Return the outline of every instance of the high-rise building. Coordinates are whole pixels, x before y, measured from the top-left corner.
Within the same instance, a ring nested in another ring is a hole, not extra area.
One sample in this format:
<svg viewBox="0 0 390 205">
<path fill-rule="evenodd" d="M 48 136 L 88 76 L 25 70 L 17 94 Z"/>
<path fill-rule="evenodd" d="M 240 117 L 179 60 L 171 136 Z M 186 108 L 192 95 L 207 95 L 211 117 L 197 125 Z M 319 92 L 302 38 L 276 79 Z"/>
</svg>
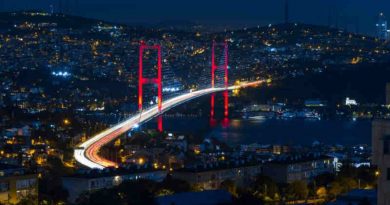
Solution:
<svg viewBox="0 0 390 205">
<path fill-rule="evenodd" d="M 120 184 L 125 181 L 131 181 L 143 179 L 159 182 L 166 178 L 167 174 L 165 170 L 147 169 L 138 169 L 137 171 L 124 169 L 117 169 L 101 173 L 94 173 L 90 171 L 86 172 L 82 172 L 71 175 L 65 176 L 62 179 L 63 187 L 68 191 L 69 195 L 67 201 L 73 204 L 82 194 L 94 192 L 99 190 L 111 188 Z"/>
<path fill-rule="evenodd" d="M 390 188 L 389 190 L 390 184 L 390 120 L 375 120 L 372 125 L 372 163 L 378 167 L 378 198 L 377 205 L 390 205 Z"/>
<path fill-rule="evenodd" d="M 389 33 L 387 25 L 387 21 L 385 15 L 382 13 L 380 13 L 377 24 L 376 23 L 377 34 L 377 38 L 384 40 L 388 40 L 389 38 Z"/>
<path fill-rule="evenodd" d="M 26 200 L 28 204 L 38 204 L 37 195 L 38 197 L 38 178 L 37 174 L 30 173 L 25 169 L 21 167 L 13 165 L 4 164 L 0 164 L 0 204 L 19 204 L 20 201 Z M 26 199 L 30 198 L 33 200 L 28 200 Z"/>
</svg>

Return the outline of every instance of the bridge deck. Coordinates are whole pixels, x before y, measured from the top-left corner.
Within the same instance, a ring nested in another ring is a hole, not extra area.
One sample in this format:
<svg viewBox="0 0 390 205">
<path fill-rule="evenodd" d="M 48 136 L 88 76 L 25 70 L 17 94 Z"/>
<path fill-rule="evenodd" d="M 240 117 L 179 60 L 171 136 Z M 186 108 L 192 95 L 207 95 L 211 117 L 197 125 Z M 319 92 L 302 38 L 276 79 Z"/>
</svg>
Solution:
<svg viewBox="0 0 390 205">
<path fill-rule="evenodd" d="M 188 93 L 178 96 L 163 102 L 161 112 L 158 111 L 157 105 L 145 110 L 141 113 L 136 114 L 128 119 L 110 128 L 109 128 L 94 136 L 78 146 L 74 151 L 74 156 L 77 162 L 87 167 L 91 168 L 104 169 L 105 167 L 109 167 L 116 166 L 116 163 L 110 161 L 99 156 L 98 153 L 101 147 L 105 145 L 113 140 L 122 134 L 131 129 L 135 126 L 143 123 L 165 112 L 174 107 L 191 100 L 209 94 L 226 90 L 225 88 L 209 88 Z M 258 81 L 250 82 L 228 87 L 227 90 L 232 90 L 245 87 L 258 85 L 264 82 L 262 79 Z"/>
</svg>

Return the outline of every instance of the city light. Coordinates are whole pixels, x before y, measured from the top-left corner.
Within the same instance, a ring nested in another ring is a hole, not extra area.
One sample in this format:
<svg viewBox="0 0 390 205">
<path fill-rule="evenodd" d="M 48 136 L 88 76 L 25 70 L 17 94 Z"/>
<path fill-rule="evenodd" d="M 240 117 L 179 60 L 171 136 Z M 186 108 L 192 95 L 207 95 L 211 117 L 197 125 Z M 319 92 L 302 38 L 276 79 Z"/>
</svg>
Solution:
<svg viewBox="0 0 390 205">
<path fill-rule="evenodd" d="M 139 158 L 138 160 L 138 164 L 141 165 L 143 165 L 145 162 L 144 158 Z"/>
<path fill-rule="evenodd" d="M 64 119 L 63 122 L 65 125 L 69 125 L 71 123 L 69 119 Z"/>
<path fill-rule="evenodd" d="M 386 188 L 390 148 L 390 63 L 390 33 L 386 11 L 379 13 L 377 8 L 387 8 L 383 2 L 367 4 L 366 12 L 355 12 L 362 7 L 351 3 L 328 2 L 308 4 L 286 0 L 277 5 L 265 1 L 217 3 L 199 2 L 196 8 L 185 2 L 179 4 L 137 3 L 140 8 L 128 13 L 131 4 L 105 2 L 99 20 L 89 10 L 103 5 L 85 5 L 76 0 L 61 0 L 27 6 L 39 11 L 20 10 L 22 3 L 5 4 L 1 14 L 0 49 L 1 58 L 0 107 L 0 165 L 1 187 L 0 204 L 84 204 L 111 203 L 126 204 L 132 202 L 143 204 L 183 201 L 204 204 L 260 203 L 273 204 L 348 204 L 353 203 L 386 205 Z M 155 23 L 156 19 L 164 19 L 167 13 L 180 22 Z M 238 10 L 246 11 L 245 19 L 233 11 Z M 130 20 L 131 25 L 111 22 L 125 22 Z M 276 15 L 257 15 L 270 12 Z M 86 13 L 90 13 L 88 18 L 82 17 Z"/>
<path fill-rule="evenodd" d="M 345 105 L 350 106 L 356 106 L 357 104 L 356 100 L 352 99 L 351 100 L 348 96 L 345 101 Z"/>
<path fill-rule="evenodd" d="M 53 76 L 64 77 L 65 78 L 71 76 L 71 74 L 69 72 L 65 71 L 60 71 L 54 72 L 53 70 L 52 74 Z"/>
<path fill-rule="evenodd" d="M 163 88 L 163 92 L 176 92 L 180 90 L 180 88 L 170 87 L 172 88 L 168 87 L 164 87 L 166 88 Z"/>
</svg>

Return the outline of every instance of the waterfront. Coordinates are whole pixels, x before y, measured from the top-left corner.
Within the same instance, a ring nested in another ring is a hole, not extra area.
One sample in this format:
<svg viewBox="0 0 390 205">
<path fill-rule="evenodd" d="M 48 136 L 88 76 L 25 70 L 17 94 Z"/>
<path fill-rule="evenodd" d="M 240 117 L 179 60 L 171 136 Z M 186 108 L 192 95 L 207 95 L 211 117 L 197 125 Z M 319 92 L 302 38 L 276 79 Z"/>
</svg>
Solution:
<svg viewBox="0 0 390 205">
<path fill-rule="evenodd" d="M 233 145 L 254 143 L 267 144 L 311 145 L 315 140 L 327 144 L 353 145 L 360 144 L 371 144 L 371 121 L 367 120 L 360 120 L 356 121 L 348 120 L 312 120 L 294 119 L 288 120 L 266 119 L 257 120 L 245 119 L 230 119 L 227 125 L 221 122 L 214 127 L 210 127 L 209 119 L 205 118 L 164 118 L 164 129 L 169 132 L 175 132 L 189 134 L 202 133 L 201 135 L 208 137 L 216 137 L 223 140 L 229 144 Z M 151 128 L 155 125 L 152 121 L 145 126 Z"/>
</svg>

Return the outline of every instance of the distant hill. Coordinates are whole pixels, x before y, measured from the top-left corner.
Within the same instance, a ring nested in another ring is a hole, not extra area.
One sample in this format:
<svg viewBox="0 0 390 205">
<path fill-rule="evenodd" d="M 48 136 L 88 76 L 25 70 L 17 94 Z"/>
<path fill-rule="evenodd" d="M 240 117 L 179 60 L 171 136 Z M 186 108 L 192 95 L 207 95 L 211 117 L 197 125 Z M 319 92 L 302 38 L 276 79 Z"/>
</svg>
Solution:
<svg viewBox="0 0 390 205">
<path fill-rule="evenodd" d="M 124 32 L 131 33 L 133 40 L 149 39 L 158 40 L 164 46 L 176 42 L 175 51 L 169 59 L 172 67 L 185 69 L 175 71 L 175 75 L 183 79 L 193 79 L 197 81 L 197 77 L 202 76 L 203 69 L 209 66 L 210 43 L 213 39 L 230 40 L 229 47 L 229 53 L 231 70 L 229 74 L 232 79 L 262 77 L 269 74 L 273 77 L 288 76 L 295 72 L 303 76 L 293 78 L 289 77 L 281 81 L 277 82 L 275 86 L 261 91 L 260 98 L 271 99 L 272 97 L 302 100 L 309 98 L 319 98 L 331 101 L 338 102 L 347 96 L 354 98 L 361 102 L 373 102 L 382 103 L 384 99 L 384 91 L 385 83 L 390 81 L 390 63 L 388 43 L 373 38 L 347 32 L 337 29 L 321 26 L 302 24 L 282 24 L 212 33 L 201 33 L 198 37 L 194 37 L 195 30 L 185 32 L 176 29 L 172 25 L 179 27 L 198 27 L 194 23 L 182 21 L 183 22 L 165 22 L 159 25 L 161 29 L 146 27 L 142 29 L 124 30 Z M 90 31 L 91 27 L 100 23 L 117 25 L 95 19 L 59 14 L 50 14 L 37 11 L 23 11 L 15 12 L 0 13 L 0 28 L 4 29 L 11 28 L 15 25 L 27 21 L 33 23 L 40 23 L 45 22 L 58 24 L 57 27 L 63 28 L 84 29 L 88 32 L 79 32 L 79 39 L 88 35 L 89 39 L 113 38 L 109 35 L 103 35 L 98 31 Z M 135 55 L 130 56 L 136 63 L 138 44 L 134 44 L 125 49 L 133 49 Z M 200 54 L 195 55 L 189 48 L 199 48 L 205 46 Z M 167 40 L 162 37 L 168 32 L 172 37 Z M 360 58 L 359 62 L 353 65 L 351 61 L 355 58 Z M 318 68 L 323 69 L 324 72 L 314 71 Z M 195 65 L 188 68 L 188 64 Z M 118 40 L 127 40 L 127 37 Z M 252 69 L 249 73 L 246 69 Z M 235 70 L 240 66 L 240 70 Z M 188 80 L 188 84 L 193 83 Z"/>
<path fill-rule="evenodd" d="M 252 91 L 252 95 L 256 96 L 264 101 L 266 101 L 275 97 L 279 101 L 287 100 L 290 102 L 303 102 L 307 99 L 317 99 L 327 100 L 329 103 L 334 105 L 344 101 L 346 97 L 349 97 L 355 99 L 360 103 L 376 103 L 381 104 L 385 103 L 385 86 L 387 82 L 390 82 L 390 63 L 385 64 L 367 64 L 358 66 L 341 68 L 339 67 L 330 69 L 322 73 L 312 74 L 294 78 L 285 79 L 274 82 L 273 86 L 261 89 L 256 91 Z"/>
<path fill-rule="evenodd" d="M 22 11 L 20 12 L 4 12 L 0 13 L 0 28 L 7 28 L 11 27 L 15 24 L 27 21 L 33 23 L 57 23 L 58 27 L 63 28 L 84 28 L 89 27 L 89 28 L 93 25 L 95 25 L 100 22 L 105 22 L 99 20 L 86 18 L 84 17 L 72 16 L 61 14 L 56 13 L 51 15 L 51 14 L 45 12 L 35 11 Z"/>
</svg>

